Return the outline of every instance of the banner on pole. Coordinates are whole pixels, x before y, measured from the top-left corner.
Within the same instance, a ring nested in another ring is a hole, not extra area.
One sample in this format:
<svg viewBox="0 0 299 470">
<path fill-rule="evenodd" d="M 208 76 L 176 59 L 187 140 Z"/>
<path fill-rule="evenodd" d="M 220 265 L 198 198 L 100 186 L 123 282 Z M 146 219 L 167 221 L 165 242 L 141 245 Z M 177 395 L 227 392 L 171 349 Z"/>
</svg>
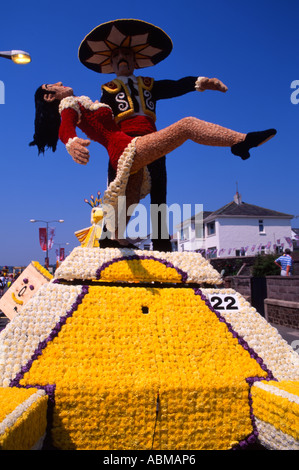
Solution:
<svg viewBox="0 0 299 470">
<path fill-rule="evenodd" d="M 47 251 L 47 241 L 48 243 L 48 250 L 51 250 L 53 246 L 54 242 L 55 230 L 55 228 L 49 228 L 48 235 L 48 242 L 47 239 L 47 228 L 43 227 L 44 228 L 39 228 L 39 239 L 41 248 L 43 251 Z"/>
<path fill-rule="evenodd" d="M 51 250 L 52 248 L 54 243 L 55 229 L 56 228 L 49 228 L 49 232 L 48 249 Z"/>
<path fill-rule="evenodd" d="M 39 228 L 39 239 L 40 245 L 42 250 L 45 251 L 47 250 L 47 229 L 45 228 Z"/>
</svg>

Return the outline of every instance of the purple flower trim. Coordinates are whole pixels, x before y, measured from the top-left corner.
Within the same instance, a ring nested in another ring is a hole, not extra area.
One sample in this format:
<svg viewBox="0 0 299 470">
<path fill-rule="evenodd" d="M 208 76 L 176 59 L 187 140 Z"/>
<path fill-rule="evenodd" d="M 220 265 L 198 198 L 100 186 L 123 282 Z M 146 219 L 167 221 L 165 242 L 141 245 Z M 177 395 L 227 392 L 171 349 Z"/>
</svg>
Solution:
<svg viewBox="0 0 299 470">
<path fill-rule="evenodd" d="M 178 273 L 181 277 L 182 284 L 186 282 L 188 278 L 188 274 L 186 272 L 175 266 L 172 263 L 162 259 L 154 257 L 155 256 L 144 256 L 132 255 L 130 256 L 126 256 L 119 258 L 115 258 L 112 260 L 103 264 L 96 272 L 96 279 L 100 281 L 101 275 L 101 273 L 109 266 L 117 262 L 121 261 L 142 260 L 152 260 L 157 261 L 163 264 L 167 267 L 174 268 Z"/>
<path fill-rule="evenodd" d="M 233 447 L 233 450 L 243 449 L 249 445 L 256 443 L 258 436 L 258 432 L 256 424 L 252 406 L 253 402 L 252 398 L 251 389 L 255 382 L 264 380 L 268 381 L 273 380 L 277 381 L 272 372 L 267 367 L 264 363 L 263 359 L 252 349 L 240 334 L 233 329 L 232 325 L 216 310 L 212 306 L 208 299 L 202 292 L 199 288 L 194 288 L 195 295 L 199 295 L 212 312 L 216 315 L 219 321 L 225 323 L 232 336 L 237 339 L 239 343 L 250 355 L 250 357 L 254 359 L 265 372 L 267 372 L 267 377 L 258 377 L 260 376 L 246 378 L 246 382 L 249 384 L 248 401 L 250 413 L 250 417 L 252 425 L 253 430 L 244 440 L 240 441 L 237 445 Z"/>
<path fill-rule="evenodd" d="M 23 378 L 25 373 L 29 371 L 34 361 L 38 359 L 38 357 L 42 354 L 43 350 L 47 345 L 50 342 L 57 336 L 66 322 L 67 319 L 72 316 L 82 302 L 89 289 L 88 286 L 83 286 L 81 292 L 77 297 L 71 308 L 65 315 L 61 317 L 59 321 L 52 330 L 47 338 L 39 343 L 31 358 L 26 365 L 22 367 L 20 372 L 16 375 L 14 379 L 12 379 L 9 386 L 14 387 L 20 386 L 20 382 Z"/>
</svg>

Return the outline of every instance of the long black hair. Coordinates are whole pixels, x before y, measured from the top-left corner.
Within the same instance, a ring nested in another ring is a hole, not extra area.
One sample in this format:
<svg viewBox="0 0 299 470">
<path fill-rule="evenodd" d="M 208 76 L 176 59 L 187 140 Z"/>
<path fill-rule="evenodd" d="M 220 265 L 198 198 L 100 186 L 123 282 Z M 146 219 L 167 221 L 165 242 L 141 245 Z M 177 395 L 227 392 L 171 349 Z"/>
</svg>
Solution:
<svg viewBox="0 0 299 470">
<path fill-rule="evenodd" d="M 59 101 L 57 100 L 50 102 L 44 101 L 44 95 L 51 93 L 49 90 L 44 90 L 41 85 L 35 92 L 35 111 L 36 109 L 34 125 L 35 127 L 35 132 L 33 137 L 33 141 L 28 144 L 31 146 L 37 145 L 38 149 L 38 154 L 42 153 L 44 154 L 46 148 L 51 148 L 54 153 L 57 146 L 59 129 L 61 120 L 58 108 L 59 108 Z"/>
</svg>

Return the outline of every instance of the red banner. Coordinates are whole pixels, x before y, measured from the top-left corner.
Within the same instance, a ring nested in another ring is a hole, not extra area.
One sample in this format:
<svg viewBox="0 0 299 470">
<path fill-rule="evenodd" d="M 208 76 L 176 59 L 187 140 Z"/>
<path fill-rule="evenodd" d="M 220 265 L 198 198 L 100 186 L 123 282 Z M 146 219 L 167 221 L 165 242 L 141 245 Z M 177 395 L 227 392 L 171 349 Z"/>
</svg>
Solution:
<svg viewBox="0 0 299 470">
<path fill-rule="evenodd" d="M 40 245 L 42 250 L 45 251 L 47 250 L 47 229 L 45 228 L 39 228 L 39 237 Z"/>
<path fill-rule="evenodd" d="M 60 255 L 59 259 L 60 257 L 59 261 L 64 261 L 65 257 L 65 250 L 64 248 L 60 248 Z"/>
<path fill-rule="evenodd" d="M 39 237 L 40 245 L 43 251 L 47 251 L 47 229 L 45 228 L 39 228 Z M 51 228 L 49 229 L 48 238 L 48 250 L 51 250 L 53 246 L 54 242 L 55 230 L 55 228 Z"/>
</svg>

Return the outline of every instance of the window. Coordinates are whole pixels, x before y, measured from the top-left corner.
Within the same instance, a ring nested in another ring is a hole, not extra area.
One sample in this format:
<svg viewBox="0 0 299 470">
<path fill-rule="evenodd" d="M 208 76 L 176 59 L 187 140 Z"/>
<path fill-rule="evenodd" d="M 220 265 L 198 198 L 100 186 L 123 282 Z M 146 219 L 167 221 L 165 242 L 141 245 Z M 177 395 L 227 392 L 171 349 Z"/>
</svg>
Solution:
<svg viewBox="0 0 299 470">
<path fill-rule="evenodd" d="M 201 224 L 196 224 L 195 227 L 195 238 L 203 238 L 203 225 Z"/>
<path fill-rule="evenodd" d="M 215 222 L 211 222 L 207 224 L 207 229 L 208 235 L 214 235 L 215 233 Z"/>
<path fill-rule="evenodd" d="M 263 220 L 259 220 L 259 233 L 264 233 L 264 225 Z"/>
<path fill-rule="evenodd" d="M 182 228 L 181 231 L 181 240 L 188 240 L 189 238 L 189 227 L 185 228 Z"/>
</svg>

